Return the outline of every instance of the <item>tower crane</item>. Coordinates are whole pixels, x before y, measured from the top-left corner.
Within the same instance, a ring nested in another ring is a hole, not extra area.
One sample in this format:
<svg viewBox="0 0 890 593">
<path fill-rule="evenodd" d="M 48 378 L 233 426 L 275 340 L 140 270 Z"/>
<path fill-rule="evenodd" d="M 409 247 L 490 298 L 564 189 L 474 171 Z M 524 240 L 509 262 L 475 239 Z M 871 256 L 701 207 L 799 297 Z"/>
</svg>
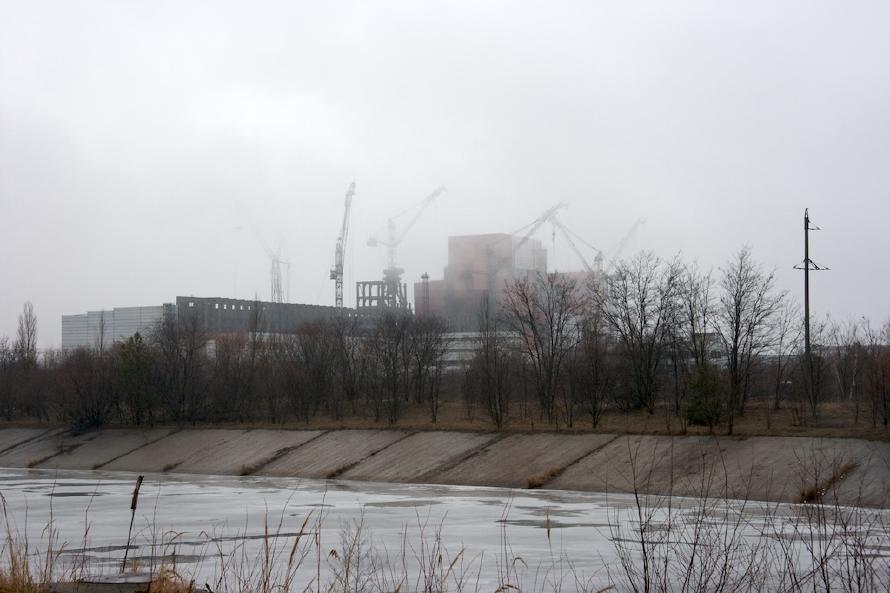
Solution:
<svg viewBox="0 0 890 593">
<path fill-rule="evenodd" d="M 290 262 L 284 257 L 282 252 L 285 250 L 283 241 L 279 241 L 277 249 L 273 250 L 270 245 L 266 242 L 251 216 L 245 209 L 245 214 L 251 230 L 257 240 L 265 251 L 270 263 L 270 302 L 281 303 L 289 299 L 290 277 Z M 282 266 L 286 267 L 285 286 L 282 286 Z"/>
<path fill-rule="evenodd" d="M 489 263 L 484 274 L 487 281 L 488 295 L 496 295 L 496 279 L 498 272 L 514 258 L 516 254 L 545 223 L 552 219 L 559 210 L 566 208 L 567 204 L 560 202 L 547 209 L 539 216 L 530 223 L 518 229 L 508 236 L 513 237 L 523 233 L 519 240 L 511 246 L 507 254 L 492 262 L 492 257 L 494 252 L 493 245 L 498 242 L 487 245 L 487 255 Z M 494 312 L 496 305 L 496 298 L 491 296 L 488 301 L 490 312 Z"/>
<path fill-rule="evenodd" d="M 387 246 L 388 266 L 383 272 L 384 292 L 383 299 L 385 307 L 400 308 L 408 307 L 401 286 L 401 277 L 404 270 L 397 266 L 397 250 L 398 246 L 426 209 L 441 195 L 447 191 L 444 186 L 440 186 L 420 202 L 387 220 L 387 240 L 384 241 L 372 236 L 366 243 L 372 247 L 379 245 Z M 410 219 L 402 226 L 401 230 L 397 232 L 396 219 L 407 214 L 413 210 L 414 211 Z"/>
<path fill-rule="evenodd" d="M 612 250 L 609 259 L 609 269 L 614 267 L 627 244 L 637 231 L 646 221 L 645 219 L 641 218 L 634 222 L 634 223 L 618 243 Z"/>
<path fill-rule="evenodd" d="M 590 265 L 586 258 L 577 245 L 573 237 L 574 237 L 596 252 L 595 266 L 598 272 L 602 272 L 602 265 L 603 257 L 602 252 L 585 241 L 580 237 L 568 229 L 558 218 L 554 212 L 550 218 L 550 222 L 559 230 L 572 250 L 581 262 L 586 271 L 590 274 L 596 273 L 594 267 Z"/>
<path fill-rule="evenodd" d="M 343 307 L 343 282 L 345 251 L 348 236 L 350 209 L 355 190 L 355 182 L 352 182 L 349 186 L 346 193 L 344 211 L 340 232 L 335 246 L 334 265 L 330 272 L 330 279 L 335 280 L 335 305 L 338 309 Z"/>
</svg>

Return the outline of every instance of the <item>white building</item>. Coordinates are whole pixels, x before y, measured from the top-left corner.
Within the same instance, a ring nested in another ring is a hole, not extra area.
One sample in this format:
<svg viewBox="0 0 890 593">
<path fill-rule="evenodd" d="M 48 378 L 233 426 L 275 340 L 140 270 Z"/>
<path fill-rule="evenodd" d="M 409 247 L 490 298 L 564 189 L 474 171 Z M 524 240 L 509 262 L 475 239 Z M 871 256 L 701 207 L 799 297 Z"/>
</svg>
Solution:
<svg viewBox="0 0 890 593">
<path fill-rule="evenodd" d="M 82 314 L 62 315 L 62 349 L 74 349 L 80 347 L 97 347 L 101 344 L 105 347 L 109 347 L 115 342 L 124 341 L 136 333 L 144 335 L 163 317 L 165 309 L 173 305 L 116 308 L 103 311 L 92 311 Z"/>
</svg>

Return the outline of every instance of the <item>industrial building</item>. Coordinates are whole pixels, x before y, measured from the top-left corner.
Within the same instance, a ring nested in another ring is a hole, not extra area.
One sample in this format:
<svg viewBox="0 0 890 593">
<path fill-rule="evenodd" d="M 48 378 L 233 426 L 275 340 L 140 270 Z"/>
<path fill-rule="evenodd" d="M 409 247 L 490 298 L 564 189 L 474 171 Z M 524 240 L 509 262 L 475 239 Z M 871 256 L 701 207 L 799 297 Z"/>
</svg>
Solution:
<svg viewBox="0 0 890 593">
<path fill-rule="evenodd" d="M 144 334 L 164 318 L 165 312 L 173 313 L 176 306 L 170 303 L 156 306 L 114 308 L 109 310 L 90 311 L 80 314 L 62 316 L 62 349 L 73 349 L 81 347 L 98 347 L 125 340 L 136 333 Z"/>
<path fill-rule="evenodd" d="M 431 280 L 427 277 L 414 285 L 415 308 L 418 313 L 439 316 L 447 320 L 453 331 L 470 331 L 476 329 L 483 295 L 490 295 L 492 305 L 499 300 L 508 281 L 518 277 L 547 272 L 547 252 L 539 240 L 507 234 L 483 234 L 479 235 L 451 236 L 448 240 L 448 261 L 441 280 Z"/>
<path fill-rule="evenodd" d="M 177 296 L 175 302 L 156 306 L 117 308 L 80 314 L 62 316 L 62 349 L 72 349 L 82 347 L 94 348 L 125 340 L 136 333 L 147 334 L 167 315 L 171 315 L 184 322 L 196 319 L 198 327 L 209 335 L 255 331 L 267 333 L 292 333 L 307 323 L 328 319 L 341 310 L 328 306 L 246 300 L 216 297 Z"/>
<path fill-rule="evenodd" d="M 198 319 L 198 326 L 211 335 L 255 331 L 274 334 L 293 333 L 305 324 L 329 319 L 341 310 L 331 306 L 232 299 L 220 297 L 186 297 L 178 296 L 176 300 L 176 312 L 181 321 Z"/>
</svg>

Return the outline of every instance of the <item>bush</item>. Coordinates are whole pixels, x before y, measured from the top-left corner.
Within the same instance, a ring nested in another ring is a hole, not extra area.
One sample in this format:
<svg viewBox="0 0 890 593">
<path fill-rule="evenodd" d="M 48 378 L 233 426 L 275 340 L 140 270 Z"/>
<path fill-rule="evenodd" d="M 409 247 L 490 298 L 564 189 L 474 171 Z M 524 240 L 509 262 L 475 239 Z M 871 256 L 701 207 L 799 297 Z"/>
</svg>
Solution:
<svg viewBox="0 0 890 593">
<path fill-rule="evenodd" d="M 720 397 L 720 378 L 718 369 L 712 365 L 706 364 L 698 367 L 689 383 L 690 398 L 686 413 L 689 424 L 694 425 L 706 425 L 711 429 L 720 422 L 722 413 Z"/>
</svg>

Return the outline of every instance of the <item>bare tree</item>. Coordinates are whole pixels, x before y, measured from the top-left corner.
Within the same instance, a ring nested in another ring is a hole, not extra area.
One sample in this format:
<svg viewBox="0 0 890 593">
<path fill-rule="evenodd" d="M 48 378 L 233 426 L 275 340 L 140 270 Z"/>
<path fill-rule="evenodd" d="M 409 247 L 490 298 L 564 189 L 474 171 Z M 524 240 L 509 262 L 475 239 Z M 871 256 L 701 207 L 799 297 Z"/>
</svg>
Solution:
<svg viewBox="0 0 890 593">
<path fill-rule="evenodd" d="M 866 347 L 865 388 L 869 398 L 871 422 L 872 426 L 877 426 L 878 421 L 886 427 L 890 422 L 890 321 L 889 319 L 881 329 L 874 328 L 867 320 L 864 326 L 864 331 Z"/>
<path fill-rule="evenodd" d="M 606 398 L 614 383 L 613 371 L 609 361 L 609 341 L 600 312 L 596 307 L 592 307 L 584 319 L 581 329 L 581 338 L 571 357 L 569 389 L 575 393 L 570 401 L 578 404 L 590 418 L 593 428 L 597 427 L 604 409 Z"/>
<path fill-rule="evenodd" d="M 262 304 L 256 300 L 250 308 L 247 331 L 218 335 L 215 340 L 214 365 L 214 382 L 211 390 L 210 415 L 214 421 L 244 421 L 252 419 L 255 415 L 255 404 L 257 388 L 260 382 L 257 376 L 259 365 L 265 353 L 265 329 Z"/>
<path fill-rule="evenodd" d="M 515 279 L 508 283 L 504 295 L 504 309 L 512 329 L 518 335 L 521 353 L 530 365 L 541 412 L 550 424 L 555 421 L 555 405 L 559 391 L 563 386 L 564 375 L 569 357 L 580 338 L 579 324 L 584 310 L 583 301 L 575 281 L 568 276 L 552 273 L 548 274 L 537 274 L 532 280 L 527 277 Z"/>
<path fill-rule="evenodd" d="M 0 412 L 5 420 L 10 421 L 14 419 L 16 408 L 15 402 L 16 374 L 16 359 L 14 349 L 10 344 L 8 338 L 4 336 L 0 336 Z"/>
<path fill-rule="evenodd" d="M 64 353 L 60 369 L 61 385 L 61 399 L 60 416 L 77 431 L 101 427 L 108 422 L 115 406 L 113 384 L 110 359 L 97 349 L 79 348 L 78 349 Z"/>
<path fill-rule="evenodd" d="M 659 371 L 663 361 L 673 323 L 676 319 L 677 294 L 680 288 L 681 268 L 678 261 L 664 262 L 650 252 L 643 251 L 628 262 L 621 262 L 612 274 L 607 275 L 602 281 L 592 285 L 594 299 L 606 325 L 615 334 L 630 371 L 633 405 L 647 408 L 650 413 L 654 413 L 659 389 Z"/>
<path fill-rule="evenodd" d="M 409 383 L 407 373 L 410 368 L 410 361 L 406 360 L 406 356 L 410 355 L 410 349 L 405 343 L 408 339 L 409 328 L 412 320 L 409 315 L 399 312 L 387 312 L 381 316 L 376 325 L 372 341 L 372 352 L 374 356 L 374 369 L 376 381 L 375 399 L 386 413 L 389 423 L 394 424 L 400 418 L 404 402 L 408 396 Z M 378 412 L 374 417 L 380 417 Z"/>
<path fill-rule="evenodd" d="M 366 378 L 368 358 L 366 350 L 366 340 L 359 321 L 357 317 L 343 315 L 335 318 L 329 323 L 332 338 L 335 384 L 339 395 L 349 407 L 352 414 L 358 413 L 358 403 Z"/>
<path fill-rule="evenodd" d="M 443 320 L 435 316 L 427 316 L 417 317 L 410 326 L 408 338 L 410 346 L 407 350 L 410 357 L 411 378 L 416 402 L 421 403 L 426 402 L 429 408 L 431 421 L 435 424 L 438 420 L 440 400 L 441 381 L 444 365 L 444 359 L 448 346 L 448 340 L 446 334 L 447 326 Z"/>
<path fill-rule="evenodd" d="M 18 364 L 26 368 L 33 368 L 37 362 L 37 320 L 31 301 L 24 303 L 23 312 L 19 315 L 15 342 L 13 347 L 16 359 Z"/>
<path fill-rule="evenodd" d="M 726 361 L 729 389 L 726 411 L 729 435 L 733 432 L 735 416 L 744 412 L 751 385 L 752 372 L 758 358 L 771 344 L 770 325 L 772 319 L 781 308 L 785 293 L 776 293 L 774 273 L 765 273 L 753 259 L 750 247 L 744 246 L 721 271 L 720 285 L 721 289 L 714 320 L 714 327 L 721 341 Z"/>
<path fill-rule="evenodd" d="M 488 415 L 499 431 L 504 427 L 509 418 L 511 385 L 510 368 L 510 357 L 505 336 L 498 323 L 498 317 L 489 303 L 489 295 L 485 293 L 480 302 L 478 326 L 478 340 L 473 358 L 468 367 L 464 385 L 465 395 L 469 401 L 482 401 Z"/>
<path fill-rule="evenodd" d="M 845 323 L 832 323 L 828 330 L 831 372 L 840 401 L 853 404 L 854 412 L 854 423 L 859 424 L 861 394 L 865 356 L 860 337 L 861 326 L 857 321 L 849 321 Z"/>
<path fill-rule="evenodd" d="M 683 342 L 696 367 L 702 366 L 708 363 L 710 358 L 712 317 L 714 313 L 714 305 L 712 291 L 714 283 L 710 272 L 706 273 L 700 271 L 697 264 L 685 267 L 682 273 L 679 290 L 679 312 L 681 333 L 685 335 Z"/>
<path fill-rule="evenodd" d="M 209 338 L 200 319 L 196 315 L 176 316 L 168 313 L 161 319 L 152 332 L 151 343 L 158 349 L 164 382 L 162 396 L 168 419 L 175 422 L 194 422 L 204 415 L 204 398 L 213 378 L 206 354 Z"/>
<path fill-rule="evenodd" d="M 158 385 L 153 372 L 154 362 L 153 351 L 138 332 L 114 349 L 113 369 L 114 375 L 113 385 L 115 393 L 115 400 L 121 421 L 135 425 L 153 424 L 157 398 Z"/>
<path fill-rule="evenodd" d="M 773 409 L 778 410 L 781 406 L 781 400 L 784 387 L 788 381 L 790 356 L 800 347 L 800 340 L 802 332 L 800 308 L 796 302 L 786 298 L 773 320 L 772 327 L 772 355 L 774 373 L 773 378 Z"/>
<path fill-rule="evenodd" d="M 262 384 L 261 391 L 265 417 L 273 424 L 284 420 L 288 403 L 289 357 L 288 336 L 272 335 L 267 338 L 265 355 L 261 361 L 261 370 L 259 374 Z"/>
<path fill-rule="evenodd" d="M 825 397 L 830 381 L 829 372 L 829 363 L 824 353 L 828 353 L 824 346 L 828 341 L 828 318 L 824 320 L 814 320 L 810 325 L 810 334 L 812 342 L 818 347 L 813 351 L 808 353 L 803 345 L 799 345 L 794 372 L 795 376 L 793 383 L 796 400 L 795 405 L 792 409 L 797 424 L 802 425 L 806 423 L 808 418 L 817 419 L 819 406 Z"/>
</svg>

